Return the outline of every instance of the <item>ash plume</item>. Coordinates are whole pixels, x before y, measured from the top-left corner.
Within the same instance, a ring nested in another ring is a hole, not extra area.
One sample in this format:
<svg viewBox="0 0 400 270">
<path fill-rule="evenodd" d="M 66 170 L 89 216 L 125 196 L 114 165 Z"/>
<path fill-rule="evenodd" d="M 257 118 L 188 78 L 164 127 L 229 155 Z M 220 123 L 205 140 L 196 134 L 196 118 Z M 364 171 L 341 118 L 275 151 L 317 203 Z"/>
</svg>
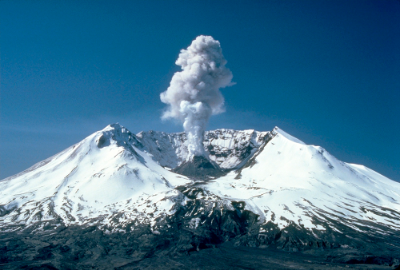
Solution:
<svg viewBox="0 0 400 270">
<path fill-rule="evenodd" d="M 183 126 L 187 135 L 189 155 L 189 159 L 195 156 L 204 156 L 204 148 L 202 143 L 204 138 L 204 132 L 209 119 L 211 115 L 224 112 L 224 99 L 219 89 L 231 85 L 232 75 L 231 71 L 225 67 L 227 62 L 223 56 L 221 47 L 219 41 L 215 40 L 210 36 L 205 36 L 201 35 L 196 38 L 187 49 L 182 49 L 176 62 L 183 70 L 175 73 L 172 78 L 168 89 L 160 95 L 161 101 L 169 105 L 162 115 L 162 119 L 176 118 L 183 122 Z"/>
</svg>

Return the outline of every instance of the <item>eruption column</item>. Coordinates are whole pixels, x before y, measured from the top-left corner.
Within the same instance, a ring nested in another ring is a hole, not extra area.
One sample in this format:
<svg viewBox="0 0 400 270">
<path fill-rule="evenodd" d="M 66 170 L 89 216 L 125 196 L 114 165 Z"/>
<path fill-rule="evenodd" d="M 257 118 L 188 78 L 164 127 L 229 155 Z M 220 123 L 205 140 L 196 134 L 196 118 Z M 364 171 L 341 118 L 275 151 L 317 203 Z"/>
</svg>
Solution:
<svg viewBox="0 0 400 270">
<path fill-rule="evenodd" d="M 204 148 L 202 143 L 204 138 L 204 132 L 209 119 L 211 115 L 224 112 L 224 99 L 219 89 L 231 85 L 232 75 L 231 71 L 225 67 L 227 62 L 223 56 L 219 41 L 215 40 L 210 36 L 201 36 L 196 38 L 186 50 L 182 49 L 175 64 L 182 67 L 182 71 L 175 73 L 172 78 L 168 89 L 160 95 L 161 101 L 169 105 L 162 117 L 163 119 L 174 118 L 182 121 L 184 129 L 187 134 L 189 155 L 188 159 L 198 156 L 204 156 Z"/>
</svg>

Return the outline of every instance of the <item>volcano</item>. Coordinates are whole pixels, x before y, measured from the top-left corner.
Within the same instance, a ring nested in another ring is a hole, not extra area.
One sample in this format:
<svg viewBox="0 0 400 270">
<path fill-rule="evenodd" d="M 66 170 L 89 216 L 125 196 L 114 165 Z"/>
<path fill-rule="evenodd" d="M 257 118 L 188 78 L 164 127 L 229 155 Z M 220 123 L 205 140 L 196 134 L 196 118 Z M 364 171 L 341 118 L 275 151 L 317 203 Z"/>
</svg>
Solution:
<svg viewBox="0 0 400 270">
<path fill-rule="evenodd" d="M 99 269 L 133 269 L 146 268 L 159 269 L 171 268 L 261 269 L 288 269 L 288 259 L 292 268 L 337 267 L 347 264 L 379 264 L 383 267 L 400 265 L 400 184 L 364 166 L 340 161 L 322 147 L 309 145 L 276 127 L 272 131 L 238 130 L 223 129 L 205 132 L 203 145 L 208 157 L 198 156 L 189 159 L 185 133 L 167 133 L 151 131 L 134 134 L 119 124 L 113 124 L 89 136 L 80 142 L 18 174 L 0 181 L 0 267 L 6 269 L 47 269 L 79 269 L 91 267 Z M 238 258 L 232 264 L 231 257 Z"/>
<path fill-rule="evenodd" d="M 224 171 L 219 168 L 216 164 L 212 162 L 204 156 L 193 156 L 188 160 L 184 162 L 173 170 L 173 172 L 189 177 L 195 180 L 205 180 L 218 177 L 224 175 Z"/>
</svg>

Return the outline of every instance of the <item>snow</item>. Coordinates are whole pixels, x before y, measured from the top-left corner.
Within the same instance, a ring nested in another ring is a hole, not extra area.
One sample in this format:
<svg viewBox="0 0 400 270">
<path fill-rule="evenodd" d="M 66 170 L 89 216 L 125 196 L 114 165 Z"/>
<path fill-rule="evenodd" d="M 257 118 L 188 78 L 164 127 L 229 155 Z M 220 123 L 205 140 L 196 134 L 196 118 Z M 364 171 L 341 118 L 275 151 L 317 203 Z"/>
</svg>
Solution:
<svg viewBox="0 0 400 270">
<path fill-rule="evenodd" d="M 247 161 L 257 150 L 263 143 L 269 132 L 259 132 L 252 130 L 247 130 L 239 131 L 228 129 L 220 129 L 222 130 L 208 131 L 205 134 L 205 139 L 203 143 L 204 147 L 208 153 L 211 160 L 215 162 L 223 169 L 228 169 L 239 168 L 244 165 Z M 145 147 L 148 154 L 163 167 L 174 168 L 178 166 L 183 162 L 187 160 L 189 153 L 187 148 L 186 137 L 186 133 L 180 133 L 168 134 L 163 132 L 151 131 L 146 132 L 141 132 L 137 134 L 137 138 L 139 138 Z M 249 149 L 251 149 L 247 156 L 243 154 Z M 221 153 L 228 154 L 222 157 Z"/>
<path fill-rule="evenodd" d="M 188 157 L 185 133 L 142 132 L 136 135 L 115 123 L 91 135 L 60 153 L 39 163 L 19 174 L 0 181 L 0 205 L 11 214 L 0 217 L 0 229 L 11 224 L 32 224 L 38 220 L 53 220 L 58 214 L 66 224 L 91 224 L 95 218 L 102 217 L 102 225 L 126 225 L 133 220 L 154 224 L 158 217 L 173 214 L 179 206 L 185 205 L 189 200 L 175 187 L 189 185 L 195 181 L 171 171 Z M 363 221 L 371 221 L 400 231 L 400 184 L 364 166 L 342 162 L 338 160 L 321 147 L 305 144 L 277 127 L 271 132 L 220 130 L 206 132 L 204 146 L 209 153 L 211 159 L 224 169 L 232 169 L 227 175 L 197 185 L 207 191 L 209 198 L 220 198 L 229 210 L 233 201 L 245 201 L 245 209 L 258 214 L 260 223 L 273 221 L 283 230 L 291 221 L 308 229 L 325 230 L 323 226 L 314 223 L 313 216 L 327 223 L 325 216 L 361 231 Z M 199 223 L 194 218 L 192 226 L 197 227 Z"/>
<path fill-rule="evenodd" d="M 166 199 L 176 186 L 186 184 L 191 181 L 183 176 L 177 175 L 161 167 L 141 149 L 135 146 L 136 140 L 135 136 L 119 125 L 110 125 L 104 129 L 91 135 L 82 141 L 57 155 L 44 165 L 26 172 L 15 178 L 7 178 L 0 182 L 0 205 L 5 205 L 6 209 L 18 207 L 24 212 L 35 210 L 40 211 L 54 204 L 54 211 L 67 223 L 79 222 L 81 215 L 87 219 L 122 210 L 126 206 L 122 204 L 120 209 L 117 204 L 129 200 L 136 202 L 142 198 L 146 201 L 150 198 L 158 203 L 158 208 L 164 206 L 166 214 L 172 208 L 167 198 L 167 203 L 160 203 L 161 199 L 154 195 L 161 194 L 162 199 Z M 16 220 L 30 224 L 33 220 L 34 215 L 30 214 L 26 220 L 22 214 Z M 11 222 L 12 216 L 1 217 L 0 222 Z M 99 143 L 101 138 L 107 147 L 100 147 Z M 37 208 L 36 202 L 41 202 L 43 207 Z M 48 214 L 45 218 L 52 218 Z"/>
<path fill-rule="evenodd" d="M 280 135 L 293 142 L 301 144 L 305 144 L 305 143 L 298 139 L 292 136 L 284 131 L 278 127 L 275 127 L 273 130 L 274 133 L 277 133 L 278 137 Z"/>
<path fill-rule="evenodd" d="M 376 206 L 388 208 L 400 212 L 400 184 L 389 179 L 363 166 L 347 164 L 340 161 L 331 155 L 324 149 L 318 146 L 306 145 L 278 128 L 274 128 L 275 136 L 255 158 L 255 164 L 240 171 L 240 175 L 234 171 L 223 177 L 205 184 L 203 188 L 224 198 L 235 200 L 245 200 L 254 212 L 266 213 L 268 209 L 269 216 L 264 215 L 263 219 L 270 220 L 273 212 L 278 220 L 283 217 L 307 228 L 320 228 L 312 223 L 312 216 L 306 216 L 308 212 L 313 211 L 313 216 L 318 215 L 323 218 L 315 209 L 345 217 L 353 217 L 359 220 L 367 220 L 366 216 L 363 216 L 360 207 L 370 208 Z M 400 228 L 400 226 L 395 226 L 381 216 L 370 212 L 369 217 L 375 218 L 378 222 L 391 227 Z M 278 221 L 278 225 L 282 228 L 286 227 L 286 222 Z M 351 207 L 346 203 L 351 200 Z M 302 217 L 301 223 L 297 218 Z M 255 211 L 253 205 L 258 207 Z"/>
</svg>

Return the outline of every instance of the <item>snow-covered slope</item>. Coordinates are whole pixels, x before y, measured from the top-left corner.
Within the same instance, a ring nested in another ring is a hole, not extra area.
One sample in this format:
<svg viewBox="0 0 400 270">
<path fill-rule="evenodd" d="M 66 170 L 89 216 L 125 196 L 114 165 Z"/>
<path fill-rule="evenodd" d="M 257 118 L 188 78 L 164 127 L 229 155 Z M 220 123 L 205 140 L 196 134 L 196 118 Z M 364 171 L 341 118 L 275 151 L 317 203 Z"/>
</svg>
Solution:
<svg viewBox="0 0 400 270">
<path fill-rule="evenodd" d="M 24 226 L 33 224 L 37 221 L 51 220 L 60 217 L 65 224 L 80 224 L 89 222 L 93 219 L 103 217 L 105 225 L 110 223 L 115 213 L 124 212 L 119 219 L 121 224 L 126 219 L 131 220 L 140 216 L 146 219 L 149 213 L 159 212 L 163 214 L 171 214 L 171 206 L 179 199 L 180 193 L 173 188 L 179 185 L 183 185 L 190 182 L 186 177 L 169 172 L 160 166 L 148 155 L 144 152 L 143 147 L 134 134 L 117 124 L 109 126 L 102 130 L 91 135 L 79 143 L 52 157 L 39 163 L 19 174 L 0 181 L 0 210 L 2 214 L 0 218 L 0 228 L 12 224 Z M 158 204 L 152 207 L 147 206 Z"/>
<path fill-rule="evenodd" d="M 203 185 L 203 188 L 223 198 L 231 200 L 242 200 L 246 202 L 246 208 L 259 215 L 263 222 L 273 221 L 282 229 L 293 223 L 301 227 L 322 231 L 333 230 L 339 233 L 344 233 L 336 226 L 340 223 L 360 231 L 374 230 L 383 234 L 387 232 L 381 226 L 395 230 L 400 231 L 400 184 L 385 177 L 361 165 L 349 164 L 338 160 L 321 147 L 307 145 L 276 127 L 273 131 L 274 137 L 252 161 L 251 165 Z"/>
<path fill-rule="evenodd" d="M 33 228 L 37 231 L 49 230 L 58 226 L 83 225 L 95 225 L 102 230 L 114 232 L 125 231 L 146 223 L 155 234 L 171 233 L 171 226 L 178 226 L 175 233 L 181 233 L 182 229 L 189 231 L 198 242 L 189 245 L 222 241 L 246 234 L 246 245 L 260 246 L 280 243 L 281 248 L 296 250 L 314 245 L 356 245 L 360 243 L 385 242 L 389 239 L 400 239 L 400 184 L 385 177 L 361 165 L 349 164 L 338 160 L 321 147 L 308 145 L 277 128 L 270 132 L 259 132 L 252 130 L 237 131 L 224 129 L 206 132 L 204 146 L 211 160 L 220 167 L 223 176 L 214 179 L 206 178 L 199 181 L 173 172 L 187 157 L 186 137 L 184 133 L 170 134 L 152 131 L 133 134 L 117 123 L 91 135 L 79 143 L 19 174 L 0 181 L 0 231 L 7 232 Z M 395 240 L 390 244 L 400 249 L 400 241 Z"/>
</svg>

